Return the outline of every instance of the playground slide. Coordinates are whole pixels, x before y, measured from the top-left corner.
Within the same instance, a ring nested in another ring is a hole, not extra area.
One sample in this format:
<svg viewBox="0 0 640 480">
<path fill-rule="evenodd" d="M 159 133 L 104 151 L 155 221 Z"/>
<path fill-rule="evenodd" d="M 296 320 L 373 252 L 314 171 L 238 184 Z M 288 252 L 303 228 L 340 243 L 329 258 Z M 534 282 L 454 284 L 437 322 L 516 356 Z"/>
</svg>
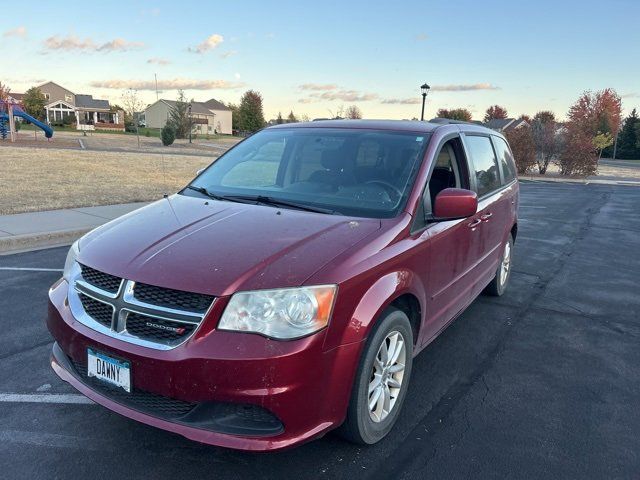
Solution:
<svg viewBox="0 0 640 480">
<path fill-rule="evenodd" d="M 13 111 L 13 115 L 20 117 L 38 127 L 44 131 L 46 138 L 51 138 L 53 135 L 53 129 L 48 125 L 42 122 L 41 122 L 29 115 L 19 108 L 14 106 Z"/>
</svg>

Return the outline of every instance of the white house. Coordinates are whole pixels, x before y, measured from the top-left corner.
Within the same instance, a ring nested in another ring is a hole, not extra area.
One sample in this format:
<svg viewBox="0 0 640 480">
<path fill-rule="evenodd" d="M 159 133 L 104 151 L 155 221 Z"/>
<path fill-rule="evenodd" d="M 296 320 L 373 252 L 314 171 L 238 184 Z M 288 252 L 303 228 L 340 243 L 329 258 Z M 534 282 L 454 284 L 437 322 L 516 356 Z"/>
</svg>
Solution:
<svg viewBox="0 0 640 480">
<path fill-rule="evenodd" d="M 211 99 L 205 102 L 190 102 L 191 106 L 191 114 L 194 126 L 194 132 L 201 134 L 232 134 L 232 113 L 231 109 L 215 99 Z M 148 106 L 144 112 L 145 123 L 147 128 L 163 128 L 170 117 L 170 112 L 176 106 L 176 101 L 161 99 Z"/>
</svg>

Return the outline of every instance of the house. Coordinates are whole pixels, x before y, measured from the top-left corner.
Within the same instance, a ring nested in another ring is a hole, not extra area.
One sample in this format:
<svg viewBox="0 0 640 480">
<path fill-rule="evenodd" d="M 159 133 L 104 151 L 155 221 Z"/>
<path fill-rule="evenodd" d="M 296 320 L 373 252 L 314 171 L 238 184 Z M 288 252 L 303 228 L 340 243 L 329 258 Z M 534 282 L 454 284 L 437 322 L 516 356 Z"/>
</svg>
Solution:
<svg viewBox="0 0 640 480">
<path fill-rule="evenodd" d="M 191 108 L 191 115 L 194 127 L 194 133 L 205 134 L 232 134 L 232 113 L 231 109 L 215 99 L 211 99 L 205 102 L 190 102 Z M 148 106 L 144 112 L 144 116 L 146 127 L 151 128 L 163 128 L 166 124 L 172 110 L 176 105 L 176 101 L 161 99 Z"/>
<path fill-rule="evenodd" d="M 523 119 L 505 118 L 507 119 L 492 119 L 484 124 L 485 127 L 495 130 L 499 132 L 504 132 L 530 125 Z"/>
<path fill-rule="evenodd" d="M 108 100 L 93 99 L 92 95 L 82 94 L 77 94 L 53 82 L 47 82 L 37 87 L 45 97 L 46 101 L 45 108 L 47 123 L 63 121 L 65 117 L 73 116 L 75 125 L 78 130 L 91 130 L 95 129 L 125 131 L 123 111 L 112 112 Z"/>
</svg>

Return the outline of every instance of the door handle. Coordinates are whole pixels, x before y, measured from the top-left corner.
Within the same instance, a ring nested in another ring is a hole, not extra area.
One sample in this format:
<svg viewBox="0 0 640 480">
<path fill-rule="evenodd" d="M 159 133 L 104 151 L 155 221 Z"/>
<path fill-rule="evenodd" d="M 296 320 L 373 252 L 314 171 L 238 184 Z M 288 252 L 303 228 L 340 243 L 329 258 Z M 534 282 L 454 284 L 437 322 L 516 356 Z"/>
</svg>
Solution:
<svg viewBox="0 0 640 480">
<path fill-rule="evenodd" d="M 492 213 L 489 213 L 481 215 L 481 220 L 486 222 L 487 221 L 492 217 Z"/>
<path fill-rule="evenodd" d="M 469 223 L 468 222 L 468 227 L 473 229 L 482 223 L 482 221 L 480 218 L 476 218 L 473 222 Z"/>
</svg>

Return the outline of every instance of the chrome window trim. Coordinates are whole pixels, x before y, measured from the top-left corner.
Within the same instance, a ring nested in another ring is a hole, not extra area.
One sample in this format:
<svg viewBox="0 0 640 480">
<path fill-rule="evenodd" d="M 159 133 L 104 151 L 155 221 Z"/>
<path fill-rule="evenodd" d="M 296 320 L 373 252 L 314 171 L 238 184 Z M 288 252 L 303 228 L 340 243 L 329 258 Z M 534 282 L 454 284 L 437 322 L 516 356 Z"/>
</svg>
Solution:
<svg viewBox="0 0 640 480">
<path fill-rule="evenodd" d="M 68 301 L 71 312 L 75 320 L 93 330 L 112 338 L 140 346 L 157 350 L 171 350 L 183 344 L 196 334 L 217 300 L 215 297 L 207 310 L 202 314 L 169 308 L 146 303 L 134 298 L 133 294 L 135 282 L 126 279 L 122 279 L 118 292 L 113 294 L 88 283 L 82 279 L 80 265 L 76 262 L 72 268 L 69 277 Z M 143 339 L 128 332 L 126 328 L 126 321 L 129 313 L 134 313 L 152 318 L 184 324 L 196 325 L 192 333 L 186 336 L 181 342 L 169 345 L 163 343 Z M 111 327 L 107 327 L 95 320 L 85 311 L 79 294 L 85 295 L 112 308 L 112 318 Z"/>
</svg>

